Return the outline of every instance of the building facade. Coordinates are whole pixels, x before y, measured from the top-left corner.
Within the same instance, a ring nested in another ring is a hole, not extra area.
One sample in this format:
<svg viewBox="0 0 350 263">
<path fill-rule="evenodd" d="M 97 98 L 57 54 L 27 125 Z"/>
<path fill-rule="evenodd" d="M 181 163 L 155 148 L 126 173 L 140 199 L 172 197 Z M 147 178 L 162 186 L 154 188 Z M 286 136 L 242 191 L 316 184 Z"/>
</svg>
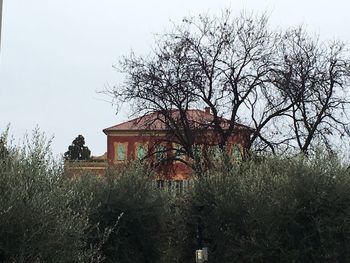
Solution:
<svg viewBox="0 0 350 263">
<path fill-rule="evenodd" d="M 160 179 L 183 180 L 188 179 L 192 171 L 191 166 L 192 159 L 186 155 L 181 145 L 175 137 L 171 136 L 167 125 L 156 113 L 152 113 L 145 116 L 124 122 L 102 130 L 107 136 L 107 161 L 110 166 L 115 166 L 130 160 L 144 160 L 150 163 L 157 173 Z M 232 133 L 227 142 L 227 151 L 237 159 L 243 156 L 253 129 L 247 126 L 240 124 L 236 124 Z M 195 150 L 202 151 L 209 148 L 212 156 L 218 149 L 217 142 L 217 136 L 214 131 L 209 128 L 207 129 L 201 129 L 199 133 L 194 133 L 196 137 L 194 141 Z M 208 109 L 200 110 L 187 110 L 187 118 L 193 122 L 194 131 L 199 124 L 212 122 L 213 116 Z M 230 121 L 223 119 L 223 126 Z M 176 115 L 178 111 L 174 111 L 170 114 Z"/>
</svg>

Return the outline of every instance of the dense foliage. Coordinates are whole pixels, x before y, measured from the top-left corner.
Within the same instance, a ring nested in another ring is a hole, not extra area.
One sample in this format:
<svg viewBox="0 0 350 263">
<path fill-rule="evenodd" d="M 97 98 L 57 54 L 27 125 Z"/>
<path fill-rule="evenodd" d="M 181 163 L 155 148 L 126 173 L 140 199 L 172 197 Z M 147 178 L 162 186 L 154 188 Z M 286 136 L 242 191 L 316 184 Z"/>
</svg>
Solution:
<svg viewBox="0 0 350 263">
<path fill-rule="evenodd" d="M 84 248 L 86 243 L 84 233 L 88 226 L 89 204 L 90 200 L 89 196 L 84 196 L 76 190 L 74 184 L 71 184 L 62 177 L 62 165 L 58 164 L 50 157 L 48 145 L 43 136 L 36 130 L 31 140 L 27 140 L 22 147 L 10 147 L 0 159 L 0 262 L 82 262 L 87 260 L 92 250 Z M 6 141 L 3 137 L 4 146 Z"/>
<path fill-rule="evenodd" d="M 40 131 L 35 131 L 31 140 L 27 140 L 22 147 L 14 147 L 7 144 L 6 136 L 2 135 L 2 154 L 0 160 L 0 262 L 134 262 L 160 262 L 160 252 L 162 232 L 161 214 L 163 210 L 161 192 L 152 190 L 150 182 L 150 171 L 139 163 L 127 165 L 119 169 L 110 172 L 102 179 L 91 174 L 87 174 L 76 179 L 69 179 L 65 177 L 62 163 L 56 163 L 50 155 L 49 145 Z"/>
<path fill-rule="evenodd" d="M 161 197 L 161 193 L 152 188 L 150 183 L 151 171 L 144 167 L 139 162 L 122 167 L 118 171 L 108 171 L 105 179 L 89 180 L 82 178 L 81 182 L 85 192 L 90 191 L 94 193 L 94 201 L 97 205 L 91 212 L 90 217 L 92 228 L 89 234 L 89 239 L 90 243 L 95 245 L 101 241 L 101 229 L 109 229 L 108 233 L 104 237 L 103 244 L 101 250 L 105 258 L 105 262 L 153 263 L 160 262 L 160 251 L 162 235 L 162 217 L 164 201 Z"/>
<path fill-rule="evenodd" d="M 348 262 L 350 257 L 350 171 L 335 157 L 322 154 L 312 156 L 254 158 L 234 165 L 233 169 L 227 170 L 224 164 L 218 161 L 217 165 L 194 180 L 194 186 L 186 193 L 174 196 L 154 189 L 151 184 L 152 172 L 140 163 L 129 164 L 117 170 L 110 171 L 102 178 L 86 174 L 75 180 L 65 178 L 61 163 L 56 163 L 50 156 L 49 149 L 41 134 L 36 132 L 31 140 L 21 147 L 12 147 L 2 137 L 3 154 L 0 159 L 0 262 L 167 262 L 194 262 L 194 252 L 198 247 L 198 228 L 202 233 L 202 246 L 208 246 L 210 262 Z"/>
<path fill-rule="evenodd" d="M 192 224 L 199 223 L 203 225 L 205 246 L 209 246 L 211 257 L 216 262 L 347 262 L 350 257 L 350 172 L 335 159 L 331 157 L 316 156 L 310 160 L 301 157 L 287 158 L 270 158 L 258 161 L 249 161 L 241 164 L 229 174 L 224 174 L 219 171 L 211 171 L 196 183 L 190 198 L 190 204 L 187 208 L 188 217 Z M 193 251 L 193 242 L 185 245 Z M 193 237 L 195 228 L 191 228 Z"/>
</svg>

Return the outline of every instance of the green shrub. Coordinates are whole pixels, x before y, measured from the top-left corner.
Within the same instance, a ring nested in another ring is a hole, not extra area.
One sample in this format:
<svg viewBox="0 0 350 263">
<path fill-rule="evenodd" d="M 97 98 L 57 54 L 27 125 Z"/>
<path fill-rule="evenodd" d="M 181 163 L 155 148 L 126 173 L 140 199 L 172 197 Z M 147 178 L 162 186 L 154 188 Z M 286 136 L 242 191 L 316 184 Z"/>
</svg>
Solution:
<svg viewBox="0 0 350 263">
<path fill-rule="evenodd" d="M 98 189 L 94 197 L 94 202 L 99 205 L 92 212 L 90 218 L 91 222 L 94 227 L 90 233 L 89 239 L 92 244 L 101 239 L 101 234 L 105 228 L 110 230 L 103 238 L 103 244 L 101 249 L 105 258 L 105 262 L 114 262 L 151 263 L 160 262 L 160 250 L 163 230 L 162 215 L 164 207 L 164 203 L 160 193 L 151 187 L 150 181 L 152 172 L 140 164 L 134 163 L 121 168 L 118 170 L 109 172 L 104 179 L 100 179 L 95 185 Z M 83 179 L 82 183 L 87 184 Z"/>
<path fill-rule="evenodd" d="M 229 168 L 222 162 L 213 162 L 212 168 L 196 178 L 193 189 L 186 194 L 174 196 L 151 188 L 152 171 L 137 161 L 109 172 L 102 178 L 91 175 L 83 175 L 76 180 L 64 178 L 62 163 L 57 163 L 50 155 L 49 147 L 42 135 L 37 130 L 31 139 L 21 147 L 11 147 L 3 134 L 0 140 L 0 262 L 86 262 L 155 263 L 160 262 L 173 263 L 194 262 L 194 251 L 200 247 L 197 242 L 198 228 L 202 229 L 203 245 L 209 247 L 210 262 L 348 262 L 350 257 L 350 171 L 336 158 L 322 154 L 307 158 L 301 157 L 261 158 L 238 163 L 233 161 Z"/>
<path fill-rule="evenodd" d="M 0 158 L 0 262 L 85 262 L 90 258 L 91 250 L 86 248 L 85 232 L 88 227 L 89 203 L 89 198 L 81 195 L 70 183 L 63 179 L 62 165 L 54 161 L 50 154 L 49 145 L 40 132 L 36 130 L 31 140 L 27 139 L 22 147 L 14 147 L 7 145 L 7 154 Z"/>
<path fill-rule="evenodd" d="M 318 156 L 310 160 L 303 158 L 268 158 L 262 162 L 251 161 L 245 162 L 239 165 L 228 174 L 216 171 L 209 171 L 197 181 L 188 206 L 184 207 L 188 220 L 188 234 L 193 237 L 183 247 L 188 248 L 187 255 L 193 254 L 195 247 L 195 226 L 199 224 L 204 226 L 204 245 L 209 246 L 211 262 L 346 262 L 350 256 L 350 182 L 349 171 L 336 160 L 326 157 Z"/>
</svg>

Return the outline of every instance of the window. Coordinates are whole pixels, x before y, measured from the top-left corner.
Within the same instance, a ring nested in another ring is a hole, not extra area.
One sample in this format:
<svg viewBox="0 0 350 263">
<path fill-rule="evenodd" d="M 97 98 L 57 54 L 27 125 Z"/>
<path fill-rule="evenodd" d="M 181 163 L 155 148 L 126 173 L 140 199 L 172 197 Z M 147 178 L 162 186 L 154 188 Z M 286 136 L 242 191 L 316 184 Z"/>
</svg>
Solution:
<svg viewBox="0 0 350 263">
<path fill-rule="evenodd" d="M 136 145 L 136 156 L 138 160 L 141 160 L 145 158 L 147 154 L 147 146 L 146 144 L 138 143 Z"/>
<path fill-rule="evenodd" d="M 219 146 L 217 145 L 215 145 L 210 148 L 210 153 L 214 161 L 215 160 L 220 160 L 222 158 L 223 154 L 223 153 Z"/>
<path fill-rule="evenodd" d="M 242 157 L 239 145 L 238 144 L 234 144 L 233 146 L 232 144 L 231 154 L 234 160 L 237 161 L 241 160 L 242 158 Z"/>
<path fill-rule="evenodd" d="M 124 161 L 126 160 L 127 152 L 127 143 L 115 143 L 115 160 L 118 161 Z"/>
<path fill-rule="evenodd" d="M 202 146 L 197 144 L 193 145 L 192 148 L 193 154 L 195 158 L 200 158 L 202 155 Z"/>
<path fill-rule="evenodd" d="M 181 145 L 177 144 L 174 144 L 174 156 L 176 160 L 182 159 L 183 160 L 184 160 L 186 155 L 184 149 Z"/>
<path fill-rule="evenodd" d="M 156 156 L 156 161 L 160 162 L 161 161 L 165 159 L 166 155 L 166 149 L 164 145 L 160 144 L 156 147 L 155 158 Z"/>
</svg>

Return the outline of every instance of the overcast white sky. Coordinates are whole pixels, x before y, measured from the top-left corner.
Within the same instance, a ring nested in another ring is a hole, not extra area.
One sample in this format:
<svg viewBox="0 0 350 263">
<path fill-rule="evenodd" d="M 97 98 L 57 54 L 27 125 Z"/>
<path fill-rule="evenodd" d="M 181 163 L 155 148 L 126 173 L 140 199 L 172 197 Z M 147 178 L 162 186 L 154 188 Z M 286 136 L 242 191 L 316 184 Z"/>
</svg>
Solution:
<svg viewBox="0 0 350 263">
<path fill-rule="evenodd" d="M 340 39 L 350 44 L 350 0 L 344 0 L 176 0 L 4 0 L 2 43 L 0 58 L 0 134 L 10 122 L 10 134 L 17 139 L 22 137 L 26 131 L 30 132 L 37 126 L 49 136 L 55 136 L 52 147 L 54 154 L 62 154 L 78 133 L 85 136 L 87 146 L 91 149 L 93 155 L 102 155 L 106 150 L 106 138 L 101 130 L 128 118 L 126 113 L 115 116 L 115 109 L 110 103 L 106 102 L 109 98 L 97 93 L 107 85 L 113 85 L 122 81 L 111 65 L 117 64 L 120 57 L 134 50 L 136 54 L 149 53 L 154 42 L 154 34 L 163 32 L 172 26 L 171 22 L 179 21 L 185 16 L 203 13 L 218 14 L 225 8 L 231 8 L 234 14 L 243 10 L 261 12 L 267 11 L 270 16 L 270 26 L 275 27 L 286 27 L 305 24 L 310 32 L 319 34 L 322 39 Z"/>
</svg>

